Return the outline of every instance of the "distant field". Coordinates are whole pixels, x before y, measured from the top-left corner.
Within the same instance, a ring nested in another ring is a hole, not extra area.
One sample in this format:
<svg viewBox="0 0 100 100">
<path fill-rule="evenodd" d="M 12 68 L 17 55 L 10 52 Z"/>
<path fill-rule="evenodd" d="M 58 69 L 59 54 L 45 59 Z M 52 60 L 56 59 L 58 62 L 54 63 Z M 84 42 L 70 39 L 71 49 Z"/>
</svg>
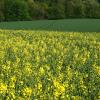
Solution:
<svg viewBox="0 0 100 100">
<path fill-rule="evenodd" d="M 0 77 L 0 100 L 99 100 L 100 96 L 100 34 L 93 32 L 95 33 L 89 32 L 91 33 L 73 32 L 61 32 L 39 31 L 30 31 L 16 30 L 18 31 L 12 30 L 0 30 L 0 72 L 1 70 Z"/>
<path fill-rule="evenodd" d="M 56 31 L 67 31 L 82 32 L 100 32 L 100 19 L 68 19 L 64 20 L 47 20 L 31 21 L 15 22 L 1 22 L 0 24 L 0 28 L 3 29 L 22 29 L 37 30 L 41 30 Z"/>
</svg>

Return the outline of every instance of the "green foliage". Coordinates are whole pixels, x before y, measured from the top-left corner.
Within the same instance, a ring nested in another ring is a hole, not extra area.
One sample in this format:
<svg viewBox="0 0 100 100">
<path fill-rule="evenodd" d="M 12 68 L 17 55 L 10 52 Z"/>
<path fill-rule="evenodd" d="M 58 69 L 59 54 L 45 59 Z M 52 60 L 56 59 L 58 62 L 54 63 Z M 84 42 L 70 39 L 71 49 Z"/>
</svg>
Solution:
<svg viewBox="0 0 100 100">
<path fill-rule="evenodd" d="M 85 12 L 86 16 L 91 18 L 96 17 L 94 18 L 98 17 L 97 18 L 99 17 L 100 19 L 100 4 L 98 4 L 95 0 L 91 0 L 93 1 L 91 3 L 90 0 L 88 0 L 84 2 L 85 4 Z"/>
<path fill-rule="evenodd" d="M 85 15 L 85 6 L 82 1 L 83 0 L 76 0 L 75 3 L 74 9 L 74 13 L 75 17 L 84 17 Z"/>
<path fill-rule="evenodd" d="M 0 11 L 0 21 L 4 21 L 5 17 L 4 19 L 4 15 L 2 11 Z"/>
<path fill-rule="evenodd" d="M 23 20 L 27 20 L 42 19 L 56 19 L 73 18 L 100 18 L 100 4 L 98 0 L 0 0 L 0 21 L 6 20 L 5 21 Z M 5 11 L 4 9 L 5 7 Z"/>
<path fill-rule="evenodd" d="M 4 1 L 2 0 L 0 0 L 0 21 L 4 21 L 5 17 L 4 16 Z"/>
<path fill-rule="evenodd" d="M 60 19 L 65 18 L 65 10 L 63 5 L 59 4 L 56 4 L 48 8 L 48 19 Z M 55 7 L 55 5 L 56 5 L 56 6 Z"/>
<path fill-rule="evenodd" d="M 28 2 L 29 9 L 30 15 L 32 19 L 43 19 L 47 18 L 47 12 L 48 6 L 44 3 L 37 3 L 39 2 L 36 3 L 32 2 Z"/>
<path fill-rule="evenodd" d="M 25 1 L 15 0 L 5 0 L 5 16 L 7 21 L 18 20 L 30 20 L 30 16 L 29 15 L 27 3 Z"/>
<path fill-rule="evenodd" d="M 65 11 L 66 17 L 74 17 L 74 5 L 72 1 L 68 0 L 69 1 L 66 1 L 65 5 L 66 3 L 65 7 L 66 7 Z"/>
</svg>

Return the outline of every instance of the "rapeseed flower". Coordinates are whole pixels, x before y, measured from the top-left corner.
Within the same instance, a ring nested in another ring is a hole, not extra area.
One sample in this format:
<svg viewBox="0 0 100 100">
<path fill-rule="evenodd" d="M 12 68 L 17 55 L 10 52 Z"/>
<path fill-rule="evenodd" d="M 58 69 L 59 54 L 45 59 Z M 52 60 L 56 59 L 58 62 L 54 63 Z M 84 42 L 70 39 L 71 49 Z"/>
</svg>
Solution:
<svg viewBox="0 0 100 100">
<path fill-rule="evenodd" d="M 12 76 L 11 79 L 12 82 L 16 82 L 16 76 Z"/>
<path fill-rule="evenodd" d="M 95 33 L 76 33 L 63 32 L 33 31 L 21 31 L 23 30 L 16 31 L 4 30 L 0 30 L 0 83 L 0 98 L 1 100 L 5 98 L 8 100 L 17 100 L 15 99 L 22 100 L 29 100 L 33 99 L 38 100 L 59 100 L 57 99 L 66 100 L 84 100 L 91 97 L 91 93 L 94 100 L 95 99 L 99 98 L 100 94 L 100 93 L 98 93 L 100 69 L 99 61 L 100 61 L 99 57 L 100 51 L 100 38 L 99 34 Z M 81 94 L 80 96 L 76 94 Z"/>
<path fill-rule="evenodd" d="M 32 94 L 32 89 L 29 87 L 25 87 L 22 91 L 23 96 L 30 97 Z"/>
<path fill-rule="evenodd" d="M 54 90 L 54 94 L 56 97 L 60 97 L 58 96 L 62 94 L 65 92 L 65 86 L 57 81 L 55 79 L 53 82 L 55 88 Z"/>
<path fill-rule="evenodd" d="M 8 92 L 7 91 L 7 85 L 3 83 L 0 83 L 0 94 Z"/>
</svg>

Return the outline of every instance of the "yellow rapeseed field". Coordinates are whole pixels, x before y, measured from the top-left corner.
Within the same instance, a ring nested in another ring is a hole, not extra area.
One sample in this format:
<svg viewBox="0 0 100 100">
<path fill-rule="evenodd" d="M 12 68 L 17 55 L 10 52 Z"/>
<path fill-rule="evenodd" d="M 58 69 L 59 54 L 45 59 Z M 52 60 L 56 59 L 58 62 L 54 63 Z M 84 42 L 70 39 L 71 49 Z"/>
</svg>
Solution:
<svg viewBox="0 0 100 100">
<path fill-rule="evenodd" d="M 100 98 L 100 33 L 93 33 L 63 32 L 37 31 L 7 30 L 0 30 L 0 100 L 99 100 Z"/>
</svg>

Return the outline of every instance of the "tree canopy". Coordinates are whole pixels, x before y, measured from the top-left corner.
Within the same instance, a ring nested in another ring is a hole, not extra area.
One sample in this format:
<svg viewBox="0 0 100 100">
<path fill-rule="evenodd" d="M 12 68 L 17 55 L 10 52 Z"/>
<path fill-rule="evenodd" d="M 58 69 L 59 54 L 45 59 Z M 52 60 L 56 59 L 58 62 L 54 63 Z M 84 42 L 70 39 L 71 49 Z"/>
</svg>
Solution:
<svg viewBox="0 0 100 100">
<path fill-rule="evenodd" d="M 73 18 L 100 18 L 100 0 L 0 0 L 0 21 L 13 21 L 26 20 L 43 19 L 56 19 Z"/>
</svg>

